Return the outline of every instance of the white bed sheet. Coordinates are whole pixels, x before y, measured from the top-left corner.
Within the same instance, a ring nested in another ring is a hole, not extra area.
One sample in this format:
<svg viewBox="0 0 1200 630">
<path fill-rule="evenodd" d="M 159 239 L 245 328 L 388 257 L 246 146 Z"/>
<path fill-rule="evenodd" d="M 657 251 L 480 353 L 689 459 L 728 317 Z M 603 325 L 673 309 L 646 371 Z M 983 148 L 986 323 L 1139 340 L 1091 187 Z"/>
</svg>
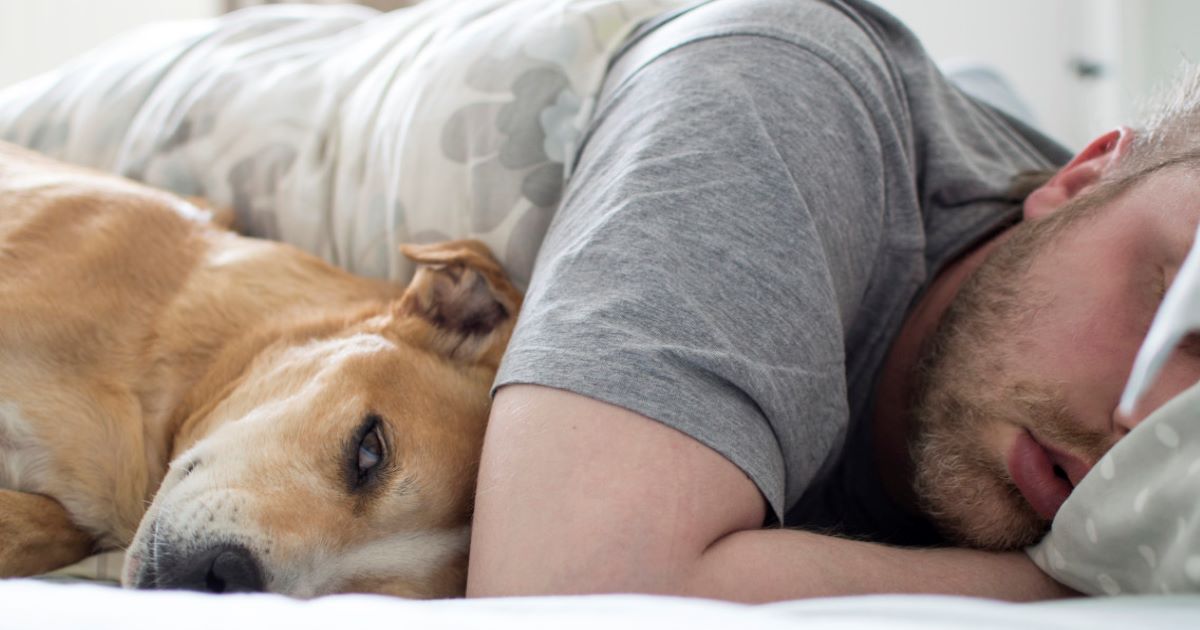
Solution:
<svg viewBox="0 0 1200 630">
<path fill-rule="evenodd" d="M 31 580 L 0 581 L 0 628 L 150 630 L 200 628 L 287 628 L 291 630 L 341 628 L 485 628 L 489 630 L 581 629 L 688 628 L 694 630 L 737 628 L 772 629 L 955 629 L 988 630 L 1000 628 L 1106 630 L 1194 629 L 1200 627 L 1200 595 L 1098 598 L 1021 605 L 967 598 L 936 596 L 883 596 L 818 599 L 757 606 L 747 606 L 704 600 L 627 595 L 475 600 L 412 601 L 377 596 L 343 595 L 302 602 L 275 595 L 206 595 L 197 593 L 128 591 L 103 586 L 50 584 Z"/>
</svg>

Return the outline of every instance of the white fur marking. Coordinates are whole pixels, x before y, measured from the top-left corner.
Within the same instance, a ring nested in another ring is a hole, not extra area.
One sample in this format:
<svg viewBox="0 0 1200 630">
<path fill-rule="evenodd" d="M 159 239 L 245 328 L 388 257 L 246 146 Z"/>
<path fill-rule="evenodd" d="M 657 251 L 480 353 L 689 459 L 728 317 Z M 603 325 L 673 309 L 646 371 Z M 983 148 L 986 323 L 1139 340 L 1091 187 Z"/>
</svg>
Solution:
<svg viewBox="0 0 1200 630">
<path fill-rule="evenodd" d="M 199 223 L 211 223 L 213 219 L 213 213 L 209 210 L 201 208 L 191 203 L 181 199 L 172 199 L 171 207 L 180 215 L 189 220 Z"/>
<path fill-rule="evenodd" d="M 388 577 L 404 576 L 417 581 L 426 578 L 456 554 L 465 552 L 470 538 L 470 526 L 463 526 L 454 529 L 405 532 L 380 540 L 370 541 L 343 553 L 329 553 L 305 575 L 301 576 L 289 594 L 300 597 L 310 597 L 335 591 L 341 585 L 358 578 L 375 576 Z"/>
</svg>

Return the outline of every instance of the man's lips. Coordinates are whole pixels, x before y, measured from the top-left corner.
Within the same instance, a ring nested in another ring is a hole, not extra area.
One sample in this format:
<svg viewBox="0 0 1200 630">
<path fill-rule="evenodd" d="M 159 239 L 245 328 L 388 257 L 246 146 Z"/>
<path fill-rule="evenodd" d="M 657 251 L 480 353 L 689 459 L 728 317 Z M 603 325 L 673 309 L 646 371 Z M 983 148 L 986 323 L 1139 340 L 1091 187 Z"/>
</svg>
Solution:
<svg viewBox="0 0 1200 630">
<path fill-rule="evenodd" d="M 1007 464 L 1009 472 L 1016 486 L 1035 511 L 1045 520 L 1051 520 L 1068 497 L 1073 489 L 1073 483 L 1055 474 L 1055 463 L 1046 449 L 1034 439 L 1028 431 L 1021 431 L 1008 455 Z"/>
<path fill-rule="evenodd" d="M 1053 445 L 1039 439 L 1034 433 L 1030 435 L 1047 453 L 1053 464 L 1059 467 L 1066 475 L 1073 490 L 1090 471 L 1094 463 L 1090 464 L 1075 455 L 1057 448 Z"/>
</svg>

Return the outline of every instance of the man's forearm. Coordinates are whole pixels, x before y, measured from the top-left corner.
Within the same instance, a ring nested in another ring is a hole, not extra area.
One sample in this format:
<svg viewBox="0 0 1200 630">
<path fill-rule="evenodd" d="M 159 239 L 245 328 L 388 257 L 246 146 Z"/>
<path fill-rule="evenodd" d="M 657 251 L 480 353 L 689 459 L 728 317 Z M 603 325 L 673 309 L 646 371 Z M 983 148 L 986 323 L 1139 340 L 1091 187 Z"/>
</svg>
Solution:
<svg viewBox="0 0 1200 630">
<path fill-rule="evenodd" d="M 481 462 L 468 575 L 468 596 L 633 592 L 690 595 L 753 602 L 835 595 L 904 592 L 953 593 L 1019 600 L 1068 595 L 1020 553 L 999 554 L 957 549 L 902 549 L 791 530 L 759 530 L 768 508 L 754 483 L 727 459 L 688 436 L 628 410 L 559 390 L 524 385 L 504 387 L 497 395 Z"/>
<path fill-rule="evenodd" d="M 746 602 L 759 602 L 814 597 L 882 593 L 928 593 L 964 595 L 1020 601 L 1067 597 L 1077 594 L 1046 576 L 1021 552 L 999 553 L 957 548 L 922 549 L 900 548 L 792 530 L 741 531 L 720 539 L 703 553 L 681 585 L 681 594 Z"/>
</svg>

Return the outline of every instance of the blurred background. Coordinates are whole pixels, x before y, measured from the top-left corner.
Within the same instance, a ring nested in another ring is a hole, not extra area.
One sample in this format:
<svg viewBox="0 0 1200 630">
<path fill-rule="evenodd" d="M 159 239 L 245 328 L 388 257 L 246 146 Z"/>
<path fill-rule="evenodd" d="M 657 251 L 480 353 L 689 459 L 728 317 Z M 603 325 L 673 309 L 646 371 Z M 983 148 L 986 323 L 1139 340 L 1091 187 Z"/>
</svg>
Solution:
<svg viewBox="0 0 1200 630">
<path fill-rule="evenodd" d="M 1183 62 L 1200 59 L 1200 2 L 1193 0 L 877 0 L 911 26 L 937 60 L 955 64 L 968 60 L 984 63 L 998 70 L 1028 102 L 1033 118 L 1047 133 L 1076 150 L 1091 138 L 1118 123 L 1134 120 L 1145 97 L 1170 79 Z M 45 71 L 134 26 L 156 21 L 210 17 L 245 5 L 268 3 L 261 0 L 0 0 L 0 88 Z M 361 3 L 386 10 L 408 4 L 410 0 L 365 0 Z"/>
</svg>

